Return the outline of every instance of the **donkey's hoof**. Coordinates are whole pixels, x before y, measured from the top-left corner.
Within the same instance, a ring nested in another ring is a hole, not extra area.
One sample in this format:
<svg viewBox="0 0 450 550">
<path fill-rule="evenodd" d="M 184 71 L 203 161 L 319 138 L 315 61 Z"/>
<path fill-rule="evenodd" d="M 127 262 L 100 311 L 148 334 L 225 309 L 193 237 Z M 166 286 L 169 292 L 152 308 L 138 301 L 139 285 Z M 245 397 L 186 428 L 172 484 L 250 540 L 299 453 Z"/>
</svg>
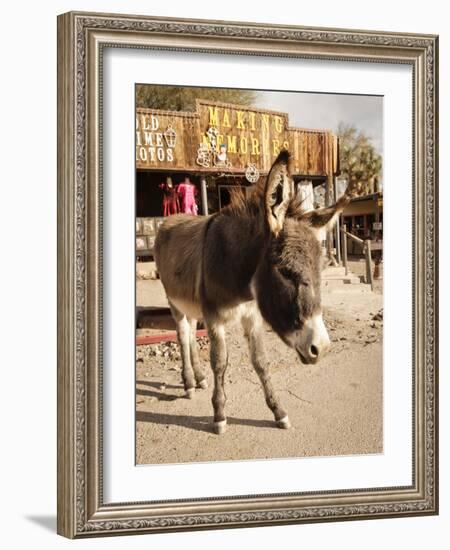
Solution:
<svg viewBox="0 0 450 550">
<path fill-rule="evenodd" d="M 221 420 L 223 421 L 215 422 L 214 423 L 214 430 L 217 435 L 221 435 L 221 434 L 225 433 L 227 425 L 227 421 L 225 420 Z"/>
<path fill-rule="evenodd" d="M 289 429 L 291 426 L 291 424 L 287 415 L 286 416 L 277 421 L 277 426 L 282 429 Z"/>
<path fill-rule="evenodd" d="M 190 388 L 186 390 L 186 397 L 189 399 L 193 399 L 195 395 L 195 388 Z"/>
<path fill-rule="evenodd" d="M 208 388 L 208 384 L 206 378 L 205 378 L 199 382 L 198 383 L 198 387 L 202 389 L 206 389 Z"/>
</svg>

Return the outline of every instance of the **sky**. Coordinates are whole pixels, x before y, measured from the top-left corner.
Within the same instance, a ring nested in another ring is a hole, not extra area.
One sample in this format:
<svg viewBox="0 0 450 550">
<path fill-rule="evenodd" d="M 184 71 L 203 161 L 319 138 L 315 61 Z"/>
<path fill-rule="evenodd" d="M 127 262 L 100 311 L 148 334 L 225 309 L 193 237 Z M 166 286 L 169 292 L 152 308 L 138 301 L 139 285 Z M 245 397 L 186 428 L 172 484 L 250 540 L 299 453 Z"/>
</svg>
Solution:
<svg viewBox="0 0 450 550">
<path fill-rule="evenodd" d="M 258 92 L 257 100 L 253 102 L 256 107 L 287 112 L 289 116 L 289 125 L 296 127 L 336 130 L 341 121 L 348 125 L 353 125 L 371 138 L 373 144 L 380 154 L 383 149 L 383 98 L 379 96 L 370 96 L 316 93 L 296 92 L 265 92 Z"/>
<path fill-rule="evenodd" d="M 383 154 L 383 97 L 371 95 L 339 94 L 303 92 L 271 91 L 256 91 L 256 98 L 251 102 L 254 107 L 288 113 L 289 126 L 294 127 L 331 130 L 336 132 L 340 123 L 354 126 L 370 138 L 378 153 Z"/>
</svg>

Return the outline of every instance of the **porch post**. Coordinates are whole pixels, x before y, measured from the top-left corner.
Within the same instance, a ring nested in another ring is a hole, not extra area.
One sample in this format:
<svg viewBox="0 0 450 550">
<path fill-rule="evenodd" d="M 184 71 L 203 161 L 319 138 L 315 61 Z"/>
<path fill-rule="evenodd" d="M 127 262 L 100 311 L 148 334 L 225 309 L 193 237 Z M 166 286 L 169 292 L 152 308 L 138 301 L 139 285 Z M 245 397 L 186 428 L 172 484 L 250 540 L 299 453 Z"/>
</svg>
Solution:
<svg viewBox="0 0 450 550">
<path fill-rule="evenodd" d="M 338 217 L 337 222 L 335 226 L 335 234 L 336 252 L 336 256 L 337 262 L 340 266 L 341 262 L 341 253 L 340 236 L 341 218 L 341 214 L 339 214 Z M 335 202 L 336 202 L 338 198 L 337 191 L 338 191 L 336 178 L 335 177 L 333 178 L 334 184 L 334 198 Z"/>
<path fill-rule="evenodd" d="M 326 189 L 325 198 L 325 206 L 327 207 L 331 206 L 333 202 L 334 182 L 334 175 L 331 173 L 327 175 Z M 328 259 L 330 264 L 334 266 L 338 266 L 336 260 L 332 252 L 332 234 L 327 232 L 326 243 L 326 247 Z"/>
<path fill-rule="evenodd" d="M 203 215 L 207 216 L 208 214 L 207 190 L 206 179 L 203 173 L 200 177 L 201 190 L 201 194 L 202 208 Z"/>
</svg>

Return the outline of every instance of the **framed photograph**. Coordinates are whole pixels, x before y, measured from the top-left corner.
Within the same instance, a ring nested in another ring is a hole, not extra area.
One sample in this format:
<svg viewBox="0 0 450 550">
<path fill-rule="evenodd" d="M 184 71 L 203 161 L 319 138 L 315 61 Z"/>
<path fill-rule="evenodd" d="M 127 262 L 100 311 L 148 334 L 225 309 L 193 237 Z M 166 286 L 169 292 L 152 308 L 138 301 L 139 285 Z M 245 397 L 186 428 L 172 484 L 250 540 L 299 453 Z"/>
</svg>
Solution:
<svg viewBox="0 0 450 550">
<path fill-rule="evenodd" d="M 437 197 L 438 36 L 71 12 L 58 17 L 58 533 L 71 538 L 95 536 L 438 514 Z"/>
</svg>

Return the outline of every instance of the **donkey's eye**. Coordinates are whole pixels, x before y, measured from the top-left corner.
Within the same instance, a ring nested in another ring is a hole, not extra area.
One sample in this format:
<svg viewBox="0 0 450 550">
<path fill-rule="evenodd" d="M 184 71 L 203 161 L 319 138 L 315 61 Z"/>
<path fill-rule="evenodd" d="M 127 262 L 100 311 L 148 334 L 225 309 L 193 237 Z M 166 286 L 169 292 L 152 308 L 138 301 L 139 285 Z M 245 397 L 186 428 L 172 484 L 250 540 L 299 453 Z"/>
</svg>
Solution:
<svg viewBox="0 0 450 550">
<path fill-rule="evenodd" d="M 295 281 L 298 279 L 298 275 L 296 273 L 289 269 L 284 267 L 280 268 L 278 268 L 279 273 L 281 274 L 283 278 L 287 279 L 290 281 Z"/>
</svg>

